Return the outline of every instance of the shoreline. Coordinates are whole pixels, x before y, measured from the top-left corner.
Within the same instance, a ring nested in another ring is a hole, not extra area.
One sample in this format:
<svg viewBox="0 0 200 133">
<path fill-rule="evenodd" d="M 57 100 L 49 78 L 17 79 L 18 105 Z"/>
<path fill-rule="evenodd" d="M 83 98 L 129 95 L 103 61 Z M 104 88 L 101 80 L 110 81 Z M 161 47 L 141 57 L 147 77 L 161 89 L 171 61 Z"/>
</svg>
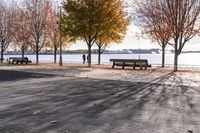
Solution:
<svg viewBox="0 0 200 133">
<path fill-rule="evenodd" d="M 182 54 L 179 58 L 179 62 L 178 62 L 180 67 L 200 67 L 200 62 L 197 60 L 200 58 L 200 54 L 195 55 L 193 54 Z M 112 63 L 108 60 L 111 59 L 117 58 L 131 59 L 138 59 L 140 55 L 136 54 L 102 54 L 101 59 L 102 64 L 107 64 L 105 65 Z M 154 65 L 152 66 L 157 66 L 161 65 L 161 59 L 162 61 L 161 54 L 141 54 L 141 59 L 147 59 L 149 64 Z M 63 57 L 63 63 L 73 63 L 75 64 L 82 63 L 82 54 L 64 54 Z M 40 55 L 39 58 L 39 62 L 45 62 L 49 63 L 49 62 L 53 63 L 54 61 L 54 56 L 52 55 Z M 166 57 L 166 63 L 165 61 L 166 66 L 173 66 L 174 62 L 174 56 L 171 54 L 167 54 Z M 97 54 L 93 54 L 92 57 L 92 64 L 97 64 L 98 59 L 98 55 Z M 24 55 L 26 56 L 31 60 L 32 60 L 34 63 L 36 59 L 35 55 Z M 4 59 L 11 57 L 17 57 L 21 55 L 5 55 Z M 57 61 L 59 61 L 59 56 L 57 56 Z"/>
<path fill-rule="evenodd" d="M 30 68 L 53 68 L 51 69 L 55 68 L 59 69 L 61 68 L 65 69 L 64 68 L 72 67 L 77 68 L 97 69 L 103 69 L 114 70 L 129 71 L 146 71 L 163 72 L 173 72 L 173 67 L 171 66 L 167 66 L 163 68 L 159 66 L 156 65 L 155 67 L 154 65 L 150 68 L 146 69 L 148 70 L 141 69 L 143 70 L 138 69 L 140 68 L 133 69 L 130 67 L 125 67 L 125 69 L 123 69 L 120 67 L 115 67 L 114 69 L 110 68 L 112 67 L 112 64 L 103 64 L 99 65 L 95 64 L 91 64 L 91 67 L 88 67 L 87 64 L 75 63 L 63 63 L 63 66 L 59 66 L 59 64 L 57 63 L 45 62 L 41 62 L 38 64 L 33 63 L 29 64 L 16 64 L 0 63 L 0 69 L 20 69 L 25 68 L 23 69 Z M 200 72 L 200 66 L 198 67 L 191 67 L 179 66 L 178 71 L 175 73 L 182 72 Z"/>
</svg>

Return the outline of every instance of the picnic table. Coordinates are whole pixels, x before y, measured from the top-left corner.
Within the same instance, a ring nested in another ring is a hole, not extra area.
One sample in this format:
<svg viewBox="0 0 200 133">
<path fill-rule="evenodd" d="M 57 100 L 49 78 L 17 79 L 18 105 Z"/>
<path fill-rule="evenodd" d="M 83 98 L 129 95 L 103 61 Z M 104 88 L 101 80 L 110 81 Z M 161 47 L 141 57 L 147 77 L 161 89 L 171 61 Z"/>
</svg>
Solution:
<svg viewBox="0 0 200 133">
<path fill-rule="evenodd" d="M 26 57 L 9 57 L 9 61 L 8 59 L 9 65 L 10 63 L 15 64 L 13 63 L 20 64 L 18 63 L 22 64 L 25 63 L 26 64 L 31 63 L 33 62 Z"/>
<path fill-rule="evenodd" d="M 122 70 L 123 69 L 126 67 L 124 66 L 129 67 L 133 67 L 134 70 L 135 68 L 138 67 L 141 69 L 145 68 L 146 70 L 148 67 L 152 67 L 150 66 L 152 65 L 148 64 L 148 60 L 146 59 L 110 59 L 110 62 L 113 62 L 112 68 L 114 68 L 116 66 L 122 66 Z"/>
</svg>

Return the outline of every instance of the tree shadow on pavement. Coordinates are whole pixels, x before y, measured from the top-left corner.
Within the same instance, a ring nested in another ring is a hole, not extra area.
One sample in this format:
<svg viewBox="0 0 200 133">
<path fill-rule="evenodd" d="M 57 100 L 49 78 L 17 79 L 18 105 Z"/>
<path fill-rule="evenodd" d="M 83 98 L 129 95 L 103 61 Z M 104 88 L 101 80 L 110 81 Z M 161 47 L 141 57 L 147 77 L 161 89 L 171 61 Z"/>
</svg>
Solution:
<svg viewBox="0 0 200 133">
<path fill-rule="evenodd" d="M 15 86 L 15 91 L 0 90 L 0 94 L 10 94 L 0 97 L 0 116 L 1 120 L 0 125 L 0 132 L 25 133 L 29 132 L 30 133 L 50 133 L 48 132 L 62 133 L 66 132 L 73 133 L 90 133 L 94 132 L 103 133 L 112 133 L 119 132 L 124 133 L 143 132 L 147 131 L 151 132 L 158 133 L 164 130 L 178 132 L 186 129 L 182 128 L 173 128 L 177 121 L 173 121 L 176 114 L 183 112 L 175 112 L 173 115 L 169 113 L 177 110 L 175 104 L 179 108 L 177 100 L 179 98 L 185 99 L 185 96 L 180 95 L 192 89 L 191 85 L 178 88 L 180 80 L 174 80 L 174 85 L 170 84 L 165 84 L 165 82 L 172 78 L 178 78 L 172 73 L 170 73 L 151 81 L 151 83 L 143 82 L 132 82 L 111 80 L 91 79 L 86 78 L 66 77 L 62 79 L 56 79 L 49 82 L 39 82 L 35 88 L 35 84 L 30 84 L 24 88 L 24 86 Z M 198 109 L 199 104 L 194 104 L 193 107 L 194 110 Z M 32 93 L 31 94 L 23 90 L 31 88 Z M 194 99 L 187 99 L 190 101 L 184 102 L 185 106 Z M 164 128 L 161 126 L 163 122 L 167 123 Z M 176 89 L 180 89 L 182 91 L 177 91 Z M 195 112 L 200 115 L 199 111 Z M 183 122 L 181 118 L 179 122 Z M 192 95 L 195 93 L 191 91 Z"/>
<path fill-rule="evenodd" d="M 20 80 L 32 78 L 39 78 L 52 77 L 56 75 L 48 74 L 35 73 L 31 72 L 20 71 L 6 70 L 0 70 L 0 82 L 7 81 L 11 81 Z"/>
<path fill-rule="evenodd" d="M 38 68 L 36 69 L 18 69 L 17 71 L 15 70 L 0 70 L 0 82 L 8 81 L 12 81 L 28 79 L 33 78 L 42 78 L 49 77 L 47 78 L 58 76 L 72 76 L 78 74 L 80 74 L 82 72 L 87 72 L 91 70 L 80 70 L 77 68 L 64 68 L 66 69 L 58 68 Z"/>
<path fill-rule="evenodd" d="M 79 74 L 83 72 L 88 72 L 91 70 L 87 69 L 79 69 L 82 68 L 88 68 L 86 67 L 64 67 L 60 68 L 45 68 L 29 69 L 25 69 L 27 70 L 21 69 L 21 71 L 32 72 L 34 72 L 44 74 L 51 74 L 59 76 L 71 76 Z"/>
</svg>

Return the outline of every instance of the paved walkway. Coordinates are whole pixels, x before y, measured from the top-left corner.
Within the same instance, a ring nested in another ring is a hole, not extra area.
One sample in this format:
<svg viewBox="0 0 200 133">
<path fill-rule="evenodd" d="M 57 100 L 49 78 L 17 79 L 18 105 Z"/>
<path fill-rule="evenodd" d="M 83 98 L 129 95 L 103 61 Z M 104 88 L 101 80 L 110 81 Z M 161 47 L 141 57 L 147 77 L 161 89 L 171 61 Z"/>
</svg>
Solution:
<svg viewBox="0 0 200 133">
<path fill-rule="evenodd" d="M 200 89 L 199 85 L 191 86 L 181 84 L 181 77 L 177 77 L 173 74 L 167 74 L 155 79 L 152 79 L 153 82 L 108 80 L 87 78 L 71 77 L 63 77 L 56 75 L 35 73 L 33 72 L 24 72 L 5 70 L 0 70 L 0 133 L 193 133 L 200 133 Z M 171 83 L 166 81 L 170 79 L 174 79 Z"/>
</svg>

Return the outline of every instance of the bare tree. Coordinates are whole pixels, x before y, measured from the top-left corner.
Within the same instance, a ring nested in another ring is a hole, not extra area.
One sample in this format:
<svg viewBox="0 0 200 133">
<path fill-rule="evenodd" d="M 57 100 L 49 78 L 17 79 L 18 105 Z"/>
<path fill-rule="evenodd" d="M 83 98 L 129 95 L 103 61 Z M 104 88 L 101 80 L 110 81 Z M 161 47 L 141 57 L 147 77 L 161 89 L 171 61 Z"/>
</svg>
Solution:
<svg viewBox="0 0 200 133">
<path fill-rule="evenodd" d="M 53 5 L 53 2 L 50 10 L 49 26 L 50 31 L 49 34 L 50 34 L 49 37 L 51 41 L 52 46 L 53 44 L 54 52 L 54 63 L 56 63 L 57 59 L 57 52 L 60 42 L 59 44 L 60 38 L 59 23 L 59 15 L 58 17 L 59 11 L 56 5 Z"/>
<path fill-rule="evenodd" d="M 141 29 L 143 34 L 147 35 L 154 43 L 155 41 L 161 46 L 162 50 L 162 67 L 166 66 L 165 65 L 165 49 L 170 39 L 171 34 L 167 25 L 166 21 L 167 17 L 163 15 L 162 12 L 160 4 L 161 3 L 157 0 L 152 1 L 146 0 L 141 1 L 137 2 L 136 7 L 136 16 L 137 24 Z"/>
<path fill-rule="evenodd" d="M 200 0 L 152 0 L 148 2 L 146 0 L 142 6 L 145 11 L 146 9 L 145 13 L 147 13 L 148 19 L 146 19 L 146 20 L 148 24 L 154 22 L 151 30 L 150 31 L 153 29 L 153 38 L 157 38 L 158 37 L 160 41 L 167 42 L 174 47 L 174 71 L 178 71 L 178 56 L 181 54 L 182 50 L 186 43 L 199 33 L 200 29 Z M 165 38 L 164 40 L 161 38 Z M 152 35 L 151 32 L 149 33 Z M 155 26 L 156 23 L 156 28 Z"/>
<path fill-rule="evenodd" d="M 3 61 L 3 54 L 5 50 L 6 50 L 10 43 L 12 39 L 11 37 L 12 37 L 12 11 L 10 7 L 5 3 L 2 0 L 0 3 L 0 37 L 1 53 L 1 64 Z"/>
<path fill-rule="evenodd" d="M 13 37 L 14 35 L 13 43 L 20 48 L 20 49 L 22 53 L 22 57 L 24 57 L 25 50 L 30 46 L 30 42 L 31 38 L 29 37 L 31 37 L 29 33 L 29 29 L 28 20 L 26 18 L 25 14 L 23 10 L 23 8 L 17 7 L 15 10 L 15 14 L 13 24 Z"/>
<path fill-rule="evenodd" d="M 101 55 L 105 50 L 108 45 L 108 44 L 103 43 L 99 42 L 96 42 L 96 44 L 98 48 L 98 65 L 102 64 L 101 63 Z"/>
<path fill-rule="evenodd" d="M 50 2 L 47 0 L 26 0 L 25 3 L 25 12 L 27 19 L 28 21 L 29 19 L 28 25 L 30 29 L 29 28 L 29 33 L 32 39 L 31 44 L 32 49 L 36 52 L 36 64 L 38 64 L 39 60 L 39 52 L 43 47 L 47 41 L 48 40 L 49 30 L 49 25 L 48 21 L 49 17 Z"/>
<path fill-rule="evenodd" d="M 166 22 L 170 30 L 172 39 L 172 42 L 169 42 L 170 44 L 174 46 L 174 53 L 175 51 L 174 60 L 174 71 L 177 71 L 178 69 L 178 56 L 181 54 L 182 50 L 186 43 L 196 35 L 199 33 L 200 27 L 200 0 L 160 0 L 160 3 L 163 15 L 167 17 Z"/>
</svg>

